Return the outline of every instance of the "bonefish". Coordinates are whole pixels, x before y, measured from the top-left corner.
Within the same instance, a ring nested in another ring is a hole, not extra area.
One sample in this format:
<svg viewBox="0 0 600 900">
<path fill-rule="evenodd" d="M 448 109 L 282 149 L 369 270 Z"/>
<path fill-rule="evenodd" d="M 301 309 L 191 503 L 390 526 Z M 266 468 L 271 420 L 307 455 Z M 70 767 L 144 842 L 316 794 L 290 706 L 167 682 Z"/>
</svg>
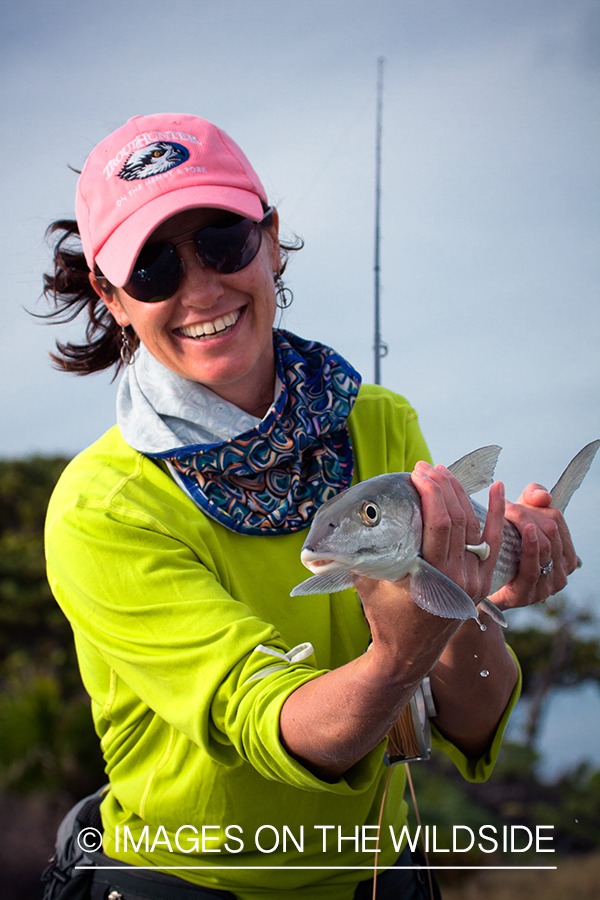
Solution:
<svg viewBox="0 0 600 900">
<path fill-rule="evenodd" d="M 408 473 L 392 473 L 374 477 L 351 487 L 325 503 L 316 513 L 301 553 L 302 563 L 316 574 L 292 589 L 292 596 L 340 591 L 353 586 L 356 576 L 363 575 L 373 579 L 396 581 L 410 574 L 410 593 L 417 605 L 435 615 L 460 619 L 477 618 L 477 609 L 471 598 L 454 582 L 421 558 L 423 523 L 420 497 Z M 501 447 L 493 445 L 474 451 L 448 467 L 469 495 L 490 486 Z M 552 490 L 552 506 L 562 513 L 583 480 L 600 445 L 598 440 L 585 446 L 569 464 Z M 518 570 L 522 540 L 514 525 L 505 519 L 500 551 L 494 571 L 490 593 L 494 593 L 514 578 Z M 487 599 L 479 603 L 496 621 L 506 624 L 502 613 Z M 469 497 L 482 529 L 487 515 L 487 509 Z M 487 544 L 467 547 L 484 557 Z"/>
</svg>

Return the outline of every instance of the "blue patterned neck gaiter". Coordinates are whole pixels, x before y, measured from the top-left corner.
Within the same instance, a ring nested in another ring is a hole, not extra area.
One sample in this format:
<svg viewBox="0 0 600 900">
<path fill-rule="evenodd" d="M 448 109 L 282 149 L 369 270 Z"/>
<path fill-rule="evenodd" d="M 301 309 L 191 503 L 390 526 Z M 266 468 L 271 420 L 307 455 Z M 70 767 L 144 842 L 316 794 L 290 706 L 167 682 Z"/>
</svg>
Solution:
<svg viewBox="0 0 600 900">
<path fill-rule="evenodd" d="M 245 534 L 278 535 L 298 531 L 307 527 L 319 506 L 352 483 L 353 456 L 346 424 L 360 387 L 361 378 L 349 363 L 331 349 L 319 343 L 306 341 L 288 332 L 275 329 L 274 337 L 277 371 L 283 388 L 273 408 L 258 426 L 233 439 L 217 444 L 194 445 L 150 455 L 170 462 L 181 486 L 202 510 L 229 529 Z"/>
</svg>

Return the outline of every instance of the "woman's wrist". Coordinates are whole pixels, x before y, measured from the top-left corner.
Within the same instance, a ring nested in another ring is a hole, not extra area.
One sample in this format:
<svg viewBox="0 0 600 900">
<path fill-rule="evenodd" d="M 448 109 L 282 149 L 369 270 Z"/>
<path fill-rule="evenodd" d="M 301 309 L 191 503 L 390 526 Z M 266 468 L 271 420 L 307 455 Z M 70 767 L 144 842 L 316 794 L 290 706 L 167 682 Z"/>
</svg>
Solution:
<svg viewBox="0 0 600 900">
<path fill-rule="evenodd" d="M 388 685 L 401 686 L 407 683 L 417 685 L 435 664 L 447 645 L 461 625 L 461 621 L 432 615 L 415 604 L 409 589 L 409 577 L 397 582 L 374 581 L 363 577 L 357 580 L 356 587 L 361 598 L 372 637 L 370 649 L 370 671 Z"/>
</svg>

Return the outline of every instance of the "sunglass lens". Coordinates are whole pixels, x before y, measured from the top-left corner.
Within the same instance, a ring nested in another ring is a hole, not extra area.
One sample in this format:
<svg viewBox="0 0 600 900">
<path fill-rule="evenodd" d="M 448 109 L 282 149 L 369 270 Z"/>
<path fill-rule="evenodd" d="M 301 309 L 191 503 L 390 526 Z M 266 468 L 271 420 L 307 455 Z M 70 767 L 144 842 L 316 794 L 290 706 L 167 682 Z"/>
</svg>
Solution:
<svg viewBox="0 0 600 900">
<path fill-rule="evenodd" d="M 130 296 L 142 302 L 159 302 L 174 295 L 179 287 L 180 275 L 180 265 L 178 255 L 174 246 L 170 243 L 146 245 L 142 250 L 137 260 L 130 279 L 124 289 Z"/>
<path fill-rule="evenodd" d="M 202 228 L 193 237 L 199 256 L 208 266 L 223 274 L 235 273 L 250 264 L 257 254 L 261 245 L 262 231 L 261 225 L 249 219 L 236 216 L 229 216 L 222 221 Z M 143 246 L 129 281 L 123 288 L 131 297 L 142 302 L 158 302 L 170 298 L 178 291 L 180 280 L 180 260 L 175 245 L 166 242 Z"/>
<path fill-rule="evenodd" d="M 240 218 L 235 221 L 228 220 L 221 225 L 207 226 L 201 229 L 194 237 L 195 244 L 199 255 L 204 262 L 217 271 L 223 274 L 229 274 L 237 272 L 245 267 L 255 258 L 261 245 L 262 231 L 260 225 L 246 218 Z"/>
</svg>

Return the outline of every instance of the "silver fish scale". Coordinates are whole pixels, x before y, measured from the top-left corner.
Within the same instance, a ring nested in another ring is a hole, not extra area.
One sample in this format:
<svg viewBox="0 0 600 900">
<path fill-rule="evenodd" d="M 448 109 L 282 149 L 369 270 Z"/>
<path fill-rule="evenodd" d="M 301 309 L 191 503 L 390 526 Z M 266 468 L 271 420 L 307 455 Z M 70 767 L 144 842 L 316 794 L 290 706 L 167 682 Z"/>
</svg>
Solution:
<svg viewBox="0 0 600 900">
<path fill-rule="evenodd" d="M 497 562 L 494 571 L 490 593 L 494 593 L 506 584 L 513 580 L 517 573 L 521 554 L 521 539 L 518 531 L 513 524 L 505 520 L 503 527 L 502 542 L 500 548 Z"/>
</svg>

